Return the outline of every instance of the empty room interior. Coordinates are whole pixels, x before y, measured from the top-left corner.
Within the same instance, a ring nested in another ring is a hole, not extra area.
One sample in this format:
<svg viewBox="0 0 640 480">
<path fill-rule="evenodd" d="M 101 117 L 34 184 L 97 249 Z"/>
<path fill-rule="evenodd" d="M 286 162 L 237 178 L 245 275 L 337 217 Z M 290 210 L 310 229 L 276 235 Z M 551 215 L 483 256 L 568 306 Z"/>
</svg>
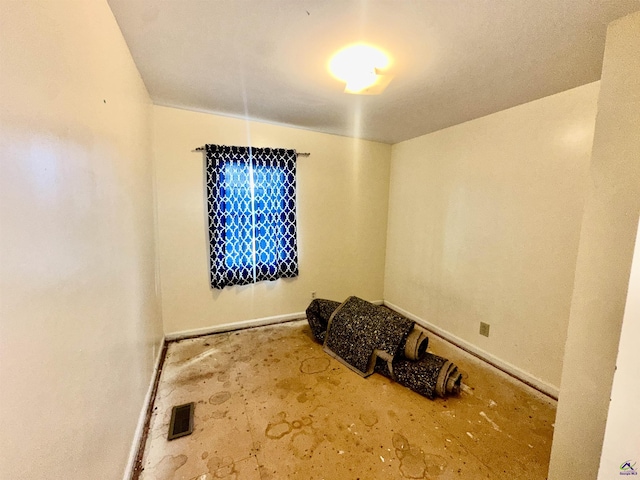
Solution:
<svg viewBox="0 0 640 480">
<path fill-rule="evenodd" d="M 246 480 L 307 479 L 494 479 L 605 480 L 637 475 L 640 470 L 640 349 L 640 245 L 636 244 L 640 206 L 640 0 L 317 1 L 297 0 L 0 0 L 0 479 Z"/>
</svg>

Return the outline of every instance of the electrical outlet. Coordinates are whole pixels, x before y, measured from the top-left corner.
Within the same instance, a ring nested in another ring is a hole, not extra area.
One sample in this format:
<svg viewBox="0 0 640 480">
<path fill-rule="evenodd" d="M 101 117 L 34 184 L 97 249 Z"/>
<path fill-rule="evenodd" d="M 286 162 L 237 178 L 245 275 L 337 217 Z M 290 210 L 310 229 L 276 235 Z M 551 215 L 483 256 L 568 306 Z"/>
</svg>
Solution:
<svg viewBox="0 0 640 480">
<path fill-rule="evenodd" d="M 480 327 L 479 331 L 480 335 L 482 335 L 486 337 L 489 337 L 490 328 L 490 324 L 484 323 L 485 322 L 480 322 Z"/>
<path fill-rule="evenodd" d="M 311 299 L 315 299 L 316 297 L 316 291 L 311 291 Z"/>
</svg>

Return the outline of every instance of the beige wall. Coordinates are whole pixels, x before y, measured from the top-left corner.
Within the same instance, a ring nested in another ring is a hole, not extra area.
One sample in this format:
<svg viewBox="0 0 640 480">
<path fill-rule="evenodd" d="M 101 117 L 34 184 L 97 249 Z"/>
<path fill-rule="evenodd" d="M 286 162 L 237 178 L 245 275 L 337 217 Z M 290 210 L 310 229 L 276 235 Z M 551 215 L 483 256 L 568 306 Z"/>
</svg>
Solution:
<svg viewBox="0 0 640 480">
<path fill-rule="evenodd" d="M 556 393 L 560 382 L 563 351 L 569 312 L 588 164 L 593 133 L 599 84 L 594 83 L 394 145 L 392 151 L 389 217 L 384 300 L 435 326 L 504 366 L 517 372 L 551 393 Z M 479 335 L 479 321 L 491 324 L 489 339 Z"/>
<path fill-rule="evenodd" d="M 589 185 L 582 226 L 562 377 L 562 389 L 559 401 L 549 475 L 549 479 L 556 480 L 570 478 L 595 479 L 598 470 L 624 311 L 640 208 L 640 57 L 640 11 L 610 24 L 607 35 L 590 171 Z M 634 367 L 636 382 L 638 367 L 637 363 Z M 609 478 L 619 478 L 615 471 Z"/>
<path fill-rule="evenodd" d="M 164 324 L 166 333 L 185 331 L 240 321 L 302 312 L 309 304 L 311 291 L 316 291 L 318 297 L 342 300 L 353 294 L 372 301 L 382 300 L 390 153 L 388 145 L 273 125 L 163 107 L 154 107 L 154 144 L 157 179 L 158 236 Z M 311 153 L 311 157 L 299 157 L 297 167 L 298 236 L 300 274 L 298 278 L 215 290 L 209 288 L 203 169 L 203 154 L 191 150 L 206 143 L 282 147 Z"/>
<path fill-rule="evenodd" d="M 105 0 L 21 1 L 2 0 L 0 4 L 0 269 L 0 479 L 122 479 L 152 373 L 155 353 L 163 336 L 154 282 L 153 206 L 150 137 L 150 100 Z"/>
<path fill-rule="evenodd" d="M 611 401 L 609 406 L 604 440 L 600 462 L 598 480 L 616 479 L 620 478 L 620 466 L 623 462 L 630 461 L 634 463 L 640 462 L 640 385 L 638 381 L 638 367 L 640 363 L 640 350 L 637 346 L 637 341 L 640 336 L 640 245 L 639 236 L 637 232 L 625 309 L 611 395 Z M 640 469 L 640 464 L 636 464 L 636 468 Z"/>
</svg>

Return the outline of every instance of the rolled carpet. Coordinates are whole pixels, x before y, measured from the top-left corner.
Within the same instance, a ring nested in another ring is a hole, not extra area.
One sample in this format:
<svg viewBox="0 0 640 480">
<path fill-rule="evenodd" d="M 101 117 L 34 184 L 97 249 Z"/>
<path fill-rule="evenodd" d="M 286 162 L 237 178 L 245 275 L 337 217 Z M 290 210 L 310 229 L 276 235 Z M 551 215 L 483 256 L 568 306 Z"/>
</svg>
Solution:
<svg viewBox="0 0 640 480">
<path fill-rule="evenodd" d="M 412 361 L 403 358 L 394 360 L 390 366 L 388 362 L 380 361 L 376 363 L 375 372 L 385 376 L 414 391 L 433 400 L 436 396 L 443 397 L 450 395 L 458 395 L 461 387 L 462 375 L 455 364 L 444 358 L 427 352 L 420 361 Z"/>
<path fill-rule="evenodd" d="M 428 341 L 426 331 L 407 318 L 386 308 L 374 305 L 356 297 L 350 297 L 342 303 L 324 299 L 314 299 L 307 309 L 307 318 L 314 337 L 323 344 L 326 352 L 362 376 L 367 376 L 374 372 L 381 374 L 422 395 L 432 399 L 438 396 L 457 395 L 460 391 L 462 376 L 456 365 L 444 358 L 426 352 Z"/>
<path fill-rule="evenodd" d="M 314 299 L 309 305 L 306 310 L 306 316 L 311 329 L 312 333 L 317 341 L 324 344 L 325 336 L 331 316 L 337 308 L 341 306 L 340 302 L 324 299 Z M 428 341 L 427 332 L 422 328 L 414 324 L 413 328 L 408 335 L 402 346 L 406 358 L 412 360 L 420 360 L 424 355 L 428 346 Z"/>
<path fill-rule="evenodd" d="M 317 341 L 324 343 L 325 336 L 327 331 L 328 323 L 332 313 L 340 306 L 340 302 L 323 299 L 314 299 L 306 309 L 306 316 L 312 332 Z"/>
<path fill-rule="evenodd" d="M 324 343 L 324 350 L 329 354 L 362 376 L 368 376 L 374 372 L 376 358 L 380 357 L 387 361 L 391 361 L 403 353 L 403 347 L 414 325 L 412 321 L 390 310 L 380 308 L 355 296 L 351 296 L 336 309 L 330 317 Z"/>
</svg>

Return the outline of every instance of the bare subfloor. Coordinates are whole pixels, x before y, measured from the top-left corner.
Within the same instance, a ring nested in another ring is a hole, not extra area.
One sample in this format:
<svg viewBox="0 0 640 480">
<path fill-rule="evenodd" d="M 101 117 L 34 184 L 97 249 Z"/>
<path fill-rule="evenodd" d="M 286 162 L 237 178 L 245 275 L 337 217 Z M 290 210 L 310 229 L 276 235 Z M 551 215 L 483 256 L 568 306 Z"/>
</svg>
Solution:
<svg viewBox="0 0 640 480">
<path fill-rule="evenodd" d="M 453 360 L 468 375 L 460 397 L 431 401 L 377 374 L 364 379 L 327 355 L 313 339 L 305 320 L 291 323 L 195 338 L 170 344 L 155 403 L 140 479 L 149 480 L 208 480 L 220 478 L 234 480 L 323 479 L 327 480 L 428 479 L 546 479 L 556 407 L 555 402 L 442 340 L 431 335 L 429 351 Z M 171 441 L 166 441 L 172 406 L 195 401 L 194 434 Z"/>
</svg>

